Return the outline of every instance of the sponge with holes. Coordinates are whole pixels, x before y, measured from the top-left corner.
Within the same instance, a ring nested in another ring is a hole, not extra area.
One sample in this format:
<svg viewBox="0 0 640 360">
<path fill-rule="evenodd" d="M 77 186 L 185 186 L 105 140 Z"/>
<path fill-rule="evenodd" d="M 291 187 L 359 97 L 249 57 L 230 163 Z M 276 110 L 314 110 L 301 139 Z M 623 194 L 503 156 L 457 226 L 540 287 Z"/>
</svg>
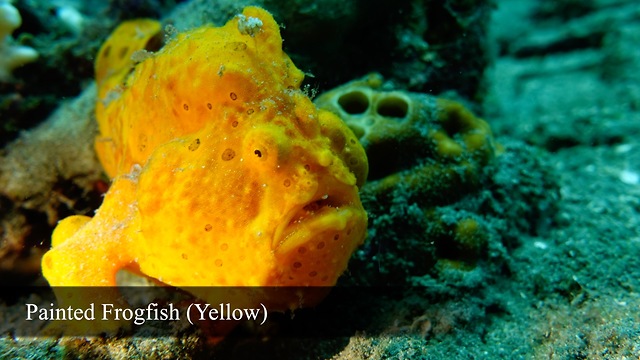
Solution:
<svg viewBox="0 0 640 360">
<path fill-rule="evenodd" d="M 373 73 L 322 94 L 314 102 L 321 108 L 331 111 L 343 119 L 356 135 L 366 151 L 369 160 L 369 181 L 368 187 L 377 186 L 380 192 L 389 192 L 399 184 L 411 189 L 421 201 L 431 202 L 470 187 L 477 183 L 482 168 L 495 156 L 495 145 L 489 125 L 483 120 L 475 116 L 460 103 L 419 93 L 384 89 L 382 76 Z"/>
<path fill-rule="evenodd" d="M 470 212 L 445 216 L 440 215 L 438 209 L 476 191 L 481 188 L 487 166 L 496 154 L 494 142 L 489 125 L 457 102 L 424 94 L 388 89 L 379 74 L 369 74 L 363 78 L 352 81 L 320 95 L 314 102 L 320 107 L 332 111 L 343 119 L 358 137 L 366 150 L 370 165 L 369 180 L 362 190 L 365 205 L 373 218 L 372 231 L 377 236 L 361 251 L 368 254 L 375 253 L 375 244 L 387 241 L 385 253 L 374 255 L 379 259 L 393 256 L 393 248 L 398 247 L 397 258 L 383 264 L 382 268 L 401 268 L 394 274 L 406 274 L 403 264 L 412 263 L 425 268 L 436 260 L 452 259 L 455 265 L 473 267 L 487 249 L 487 233 L 479 216 Z M 414 237 L 419 245 L 413 248 L 409 245 Z M 403 203 L 410 207 L 412 214 L 402 209 Z M 371 255 L 362 260 L 368 268 Z M 355 265 L 359 266 L 361 259 L 357 254 Z M 393 278 L 392 282 L 401 280 Z"/>
</svg>

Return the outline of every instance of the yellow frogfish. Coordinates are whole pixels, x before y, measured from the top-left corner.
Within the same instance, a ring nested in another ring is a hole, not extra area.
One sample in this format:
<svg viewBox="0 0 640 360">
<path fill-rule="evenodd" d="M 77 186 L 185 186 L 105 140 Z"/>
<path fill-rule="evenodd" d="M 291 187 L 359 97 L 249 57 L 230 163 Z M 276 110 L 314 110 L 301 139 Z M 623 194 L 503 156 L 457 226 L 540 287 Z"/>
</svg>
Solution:
<svg viewBox="0 0 640 360">
<path fill-rule="evenodd" d="M 155 54 L 142 50 L 161 27 L 152 20 L 135 20 L 122 24 L 102 46 L 96 61 L 97 102 L 96 115 L 100 130 L 94 146 L 107 174 L 114 180 L 94 218 L 76 215 L 62 220 L 53 232 L 51 249 L 42 260 L 42 271 L 61 303 L 72 301 L 60 294 L 66 286 L 114 286 L 118 270 L 127 269 L 175 287 L 197 286 L 194 295 L 208 302 L 206 286 L 287 287 L 333 286 L 344 271 L 351 254 L 366 238 L 367 216 L 357 193 L 367 177 L 368 165 L 365 152 L 355 136 L 337 116 L 317 108 L 299 88 L 304 76 L 283 51 L 278 25 L 268 12 L 258 7 L 248 7 L 222 27 L 206 26 L 179 34 Z M 300 305 L 267 293 L 261 297 L 245 299 L 247 303 L 258 302 L 283 310 Z"/>
</svg>

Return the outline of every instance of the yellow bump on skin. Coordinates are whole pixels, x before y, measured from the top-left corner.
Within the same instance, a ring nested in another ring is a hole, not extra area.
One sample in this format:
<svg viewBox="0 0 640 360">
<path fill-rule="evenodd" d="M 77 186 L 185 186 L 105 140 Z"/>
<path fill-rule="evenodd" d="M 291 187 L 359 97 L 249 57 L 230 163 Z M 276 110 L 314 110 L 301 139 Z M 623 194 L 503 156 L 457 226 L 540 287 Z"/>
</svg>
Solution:
<svg viewBox="0 0 640 360">
<path fill-rule="evenodd" d="M 102 92 L 99 96 L 103 97 L 106 93 L 114 88 L 117 84 L 121 83 L 134 64 L 132 56 L 136 51 L 144 49 L 152 38 L 158 34 L 161 29 L 161 25 L 158 21 L 150 19 L 137 19 L 124 22 L 118 26 L 102 46 L 96 58 L 95 71 L 96 79 Z"/>
<path fill-rule="evenodd" d="M 330 165 L 334 157 L 333 153 L 328 149 L 325 149 L 319 153 L 319 159 L 318 157 L 319 164 L 320 166 L 327 167 Z"/>
<path fill-rule="evenodd" d="M 92 219 L 88 216 L 76 215 L 74 216 L 70 216 L 60 221 L 54 230 L 52 237 L 51 243 L 52 247 L 58 246 L 62 243 L 67 239 L 71 237 L 84 225 Z"/>
</svg>

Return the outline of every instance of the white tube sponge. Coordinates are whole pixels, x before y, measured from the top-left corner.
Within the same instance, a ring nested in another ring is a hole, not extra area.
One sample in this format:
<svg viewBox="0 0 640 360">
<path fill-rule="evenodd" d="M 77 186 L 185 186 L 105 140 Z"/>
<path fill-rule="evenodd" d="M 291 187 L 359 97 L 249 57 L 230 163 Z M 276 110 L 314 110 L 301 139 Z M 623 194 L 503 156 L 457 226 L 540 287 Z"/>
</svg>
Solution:
<svg viewBox="0 0 640 360">
<path fill-rule="evenodd" d="M 5 0 L 0 0 L 0 81 L 5 81 L 10 79 L 12 70 L 27 63 L 37 59 L 38 53 L 30 47 L 14 45 L 11 33 L 21 25 L 22 20 L 18 11 L 15 7 Z"/>
</svg>

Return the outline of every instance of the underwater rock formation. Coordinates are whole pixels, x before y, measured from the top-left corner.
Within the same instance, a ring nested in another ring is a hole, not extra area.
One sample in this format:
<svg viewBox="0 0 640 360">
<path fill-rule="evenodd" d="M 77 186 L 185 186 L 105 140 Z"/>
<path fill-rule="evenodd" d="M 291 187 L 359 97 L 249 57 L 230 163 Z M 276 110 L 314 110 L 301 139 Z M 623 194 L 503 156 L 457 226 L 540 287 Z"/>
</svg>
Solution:
<svg viewBox="0 0 640 360">
<path fill-rule="evenodd" d="M 91 213 L 102 201 L 101 195 L 107 186 L 92 145 L 97 128 L 92 114 L 95 110 L 94 101 L 96 94 L 95 86 L 90 86 L 80 97 L 63 103 L 49 119 L 31 131 L 22 133 L 20 137 L 8 145 L 0 155 L 0 245 L 0 279 L 5 284 L 20 284 L 41 276 L 40 267 L 41 256 L 48 247 L 51 232 L 59 220 L 70 215 Z"/>
</svg>

